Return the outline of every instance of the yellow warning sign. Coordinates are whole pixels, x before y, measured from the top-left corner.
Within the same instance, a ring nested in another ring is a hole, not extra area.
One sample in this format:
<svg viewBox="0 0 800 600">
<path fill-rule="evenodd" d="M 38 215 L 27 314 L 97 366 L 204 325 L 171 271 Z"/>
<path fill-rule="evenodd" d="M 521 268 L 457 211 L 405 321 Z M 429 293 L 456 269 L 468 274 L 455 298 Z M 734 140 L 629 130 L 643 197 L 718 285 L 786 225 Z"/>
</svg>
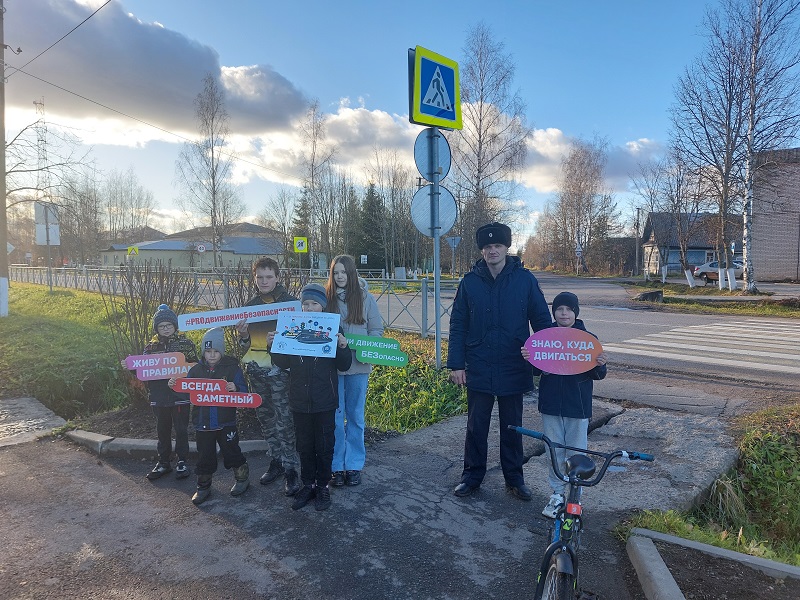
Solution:
<svg viewBox="0 0 800 600">
<path fill-rule="evenodd" d="M 129 256 L 132 255 L 137 255 L 139 254 L 139 250 L 137 246 L 129 246 L 127 249 L 127 253 Z"/>
<path fill-rule="evenodd" d="M 294 252 L 299 253 L 308 253 L 308 241 L 307 237 L 294 237 Z"/>
</svg>

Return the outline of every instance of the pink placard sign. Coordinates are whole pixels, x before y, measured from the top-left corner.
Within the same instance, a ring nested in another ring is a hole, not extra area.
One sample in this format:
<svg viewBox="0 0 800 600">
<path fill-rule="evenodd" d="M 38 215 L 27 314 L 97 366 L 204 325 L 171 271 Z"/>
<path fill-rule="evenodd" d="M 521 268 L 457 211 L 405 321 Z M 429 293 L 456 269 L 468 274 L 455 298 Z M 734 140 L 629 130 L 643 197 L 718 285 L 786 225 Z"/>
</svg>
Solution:
<svg viewBox="0 0 800 600">
<path fill-rule="evenodd" d="M 129 356 L 125 359 L 126 367 L 130 370 L 135 370 L 139 380 L 144 381 L 167 379 L 186 375 L 191 367 L 197 363 L 188 363 L 184 355 L 179 352 Z"/>
<path fill-rule="evenodd" d="M 255 408 L 261 405 L 262 399 L 260 395 L 255 393 L 227 391 L 227 381 L 220 379 L 186 378 L 178 378 L 172 389 L 180 393 L 188 393 L 191 403 L 198 406 L 209 406 L 243 408 Z"/>
<path fill-rule="evenodd" d="M 524 344 L 530 353 L 529 362 L 544 372 L 562 375 L 569 375 L 582 373 L 588 371 L 597 366 L 597 357 L 603 350 L 599 341 L 589 333 L 580 329 L 563 327 L 553 327 L 534 333 Z"/>
</svg>

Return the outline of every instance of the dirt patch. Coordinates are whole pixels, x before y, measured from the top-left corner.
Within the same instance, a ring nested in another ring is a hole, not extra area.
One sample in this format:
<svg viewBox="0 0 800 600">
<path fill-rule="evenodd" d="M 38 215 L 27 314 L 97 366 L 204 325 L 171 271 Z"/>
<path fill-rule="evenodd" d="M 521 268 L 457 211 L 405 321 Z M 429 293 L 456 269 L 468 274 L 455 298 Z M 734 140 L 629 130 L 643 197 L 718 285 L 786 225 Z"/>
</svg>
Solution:
<svg viewBox="0 0 800 600">
<path fill-rule="evenodd" d="M 680 589 L 688 600 L 797 600 L 800 596 L 800 580 L 791 578 L 777 579 L 735 561 L 717 557 L 695 550 L 663 542 L 655 541 L 656 546 Z"/>
</svg>

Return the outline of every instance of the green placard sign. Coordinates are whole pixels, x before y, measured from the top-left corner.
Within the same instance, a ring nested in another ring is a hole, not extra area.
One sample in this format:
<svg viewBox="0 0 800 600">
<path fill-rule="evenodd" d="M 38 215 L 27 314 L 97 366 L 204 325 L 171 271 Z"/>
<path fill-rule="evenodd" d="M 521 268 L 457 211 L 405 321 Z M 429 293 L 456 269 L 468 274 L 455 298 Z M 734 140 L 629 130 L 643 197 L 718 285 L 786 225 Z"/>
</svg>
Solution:
<svg viewBox="0 0 800 600">
<path fill-rule="evenodd" d="M 402 367 L 408 364 L 408 355 L 400 349 L 400 342 L 391 338 L 350 334 L 345 334 L 349 345 L 356 353 L 356 358 L 363 363 Z"/>
</svg>

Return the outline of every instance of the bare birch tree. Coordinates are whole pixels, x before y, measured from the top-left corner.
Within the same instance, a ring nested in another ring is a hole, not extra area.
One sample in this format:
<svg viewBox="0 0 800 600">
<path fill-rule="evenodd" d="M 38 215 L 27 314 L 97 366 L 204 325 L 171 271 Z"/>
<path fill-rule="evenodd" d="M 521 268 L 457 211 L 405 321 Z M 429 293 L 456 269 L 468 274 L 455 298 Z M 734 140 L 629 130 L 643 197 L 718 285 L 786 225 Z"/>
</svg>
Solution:
<svg viewBox="0 0 800 600">
<path fill-rule="evenodd" d="M 304 185 L 311 221 L 307 223 L 310 239 L 311 250 L 313 254 L 324 253 L 328 261 L 332 258 L 331 254 L 334 243 L 331 237 L 331 231 L 335 226 L 335 221 L 338 215 L 336 206 L 331 203 L 336 197 L 329 192 L 332 181 L 332 166 L 336 148 L 328 143 L 325 128 L 324 115 L 320 109 L 318 100 L 314 100 L 308 107 L 305 117 L 299 126 L 304 145 L 303 151 Z"/>
<path fill-rule="evenodd" d="M 743 232 L 744 284 L 746 292 L 756 292 L 752 255 L 753 182 L 757 168 L 766 166 L 765 162 L 756 163 L 756 153 L 778 149 L 796 140 L 800 126 L 800 30 L 798 23 L 800 0 L 727 0 L 724 8 L 727 18 L 741 27 L 740 35 L 745 41 L 745 53 L 742 57 L 747 89 L 745 152 L 745 194 L 743 216 Z"/>
<path fill-rule="evenodd" d="M 594 263 L 595 268 L 607 260 L 601 251 L 608 237 L 618 229 L 616 207 L 610 192 L 604 188 L 603 175 L 607 158 L 605 141 L 597 139 L 591 142 L 579 141 L 573 145 L 568 154 L 562 160 L 557 196 L 553 208 L 563 233 L 559 241 L 561 245 L 560 252 L 562 256 L 573 254 L 576 272 L 587 271 L 587 263 Z"/>
<path fill-rule="evenodd" d="M 142 236 L 142 230 L 149 225 L 150 218 L 155 210 L 156 206 L 152 191 L 146 189 L 140 184 L 134 170 L 130 168 L 124 172 L 114 170 L 106 177 L 102 192 L 104 199 L 107 218 L 107 226 L 109 237 L 111 242 L 125 241 L 131 243 L 145 241 Z"/>
<path fill-rule="evenodd" d="M 275 196 L 273 196 L 268 199 L 265 206 L 259 213 L 257 217 L 258 224 L 277 231 L 281 233 L 282 252 L 287 253 L 291 251 L 292 247 L 292 217 L 297 199 L 296 195 L 287 189 L 282 187 Z"/>
<path fill-rule="evenodd" d="M 722 20 L 718 12 L 709 9 L 704 21 L 709 36 L 705 52 L 680 76 L 676 91 L 676 102 L 670 111 L 677 148 L 691 170 L 701 172 L 714 187 L 719 223 L 716 246 L 720 264 L 719 288 L 723 289 L 725 276 L 732 259 L 725 232 L 731 230 L 726 225 L 741 199 L 741 183 L 744 170 L 744 156 L 746 89 L 745 74 L 741 68 L 741 58 L 746 46 L 735 24 Z M 729 277 L 729 288 L 735 289 L 735 281 Z"/>
<path fill-rule="evenodd" d="M 375 192 L 383 201 L 386 218 L 381 221 L 383 242 L 386 250 L 384 267 L 388 273 L 398 266 L 410 266 L 413 254 L 413 241 L 416 230 L 410 218 L 410 205 L 415 189 L 413 173 L 403 165 L 396 150 L 375 147 L 370 161 L 367 167 L 368 179 L 374 184 Z"/>
<path fill-rule="evenodd" d="M 463 129 L 447 136 L 452 148 L 453 168 L 451 172 L 452 192 L 459 202 L 460 222 L 457 227 L 459 236 L 471 240 L 478 226 L 496 220 L 514 220 L 516 210 L 512 203 L 516 186 L 515 178 L 523 166 L 527 150 L 526 141 L 530 134 L 525 115 L 525 104 L 519 92 L 514 89 L 515 64 L 511 55 L 505 52 L 504 44 L 496 40 L 488 26 L 481 22 L 469 31 L 463 50 L 465 57 L 460 63 Z M 473 244 L 459 245 L 460 252 L 472 252 Z"/>
<path fill-rule="evenodd" d="M 210 74 L 203 79 L 204 89 L 195 98 L 195 114 L 199 136 L 196 141 L 185 143 L 176 164 L 176 180 L 181 189 L 180 205 L 187 214 L 198 213 L 211 225 L 214 267 L 220 266 L 219 255 L 224 233 L 228 225 L 235 223 L 244 214 L 244 207 L 231 180 L 234 157 L 228 145 L 229 127 L 229 116 L 225 108 L 223 91 L 215 78 Z"/>
</svg>

